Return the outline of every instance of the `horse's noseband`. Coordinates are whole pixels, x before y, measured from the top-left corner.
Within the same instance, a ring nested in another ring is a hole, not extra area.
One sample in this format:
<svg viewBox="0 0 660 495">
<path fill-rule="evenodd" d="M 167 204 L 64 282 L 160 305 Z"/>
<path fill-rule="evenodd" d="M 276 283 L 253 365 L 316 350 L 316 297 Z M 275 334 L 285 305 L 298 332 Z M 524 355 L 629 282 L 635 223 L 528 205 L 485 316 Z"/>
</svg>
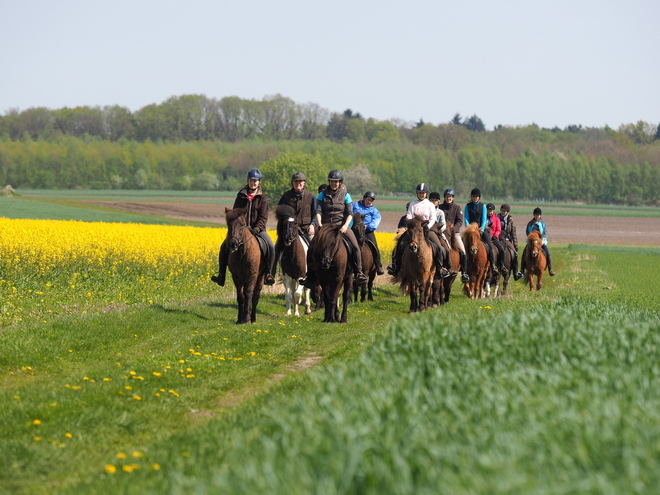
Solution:
<svg viewBox="0 0 660 495">
<path fill-rule="evenodd" d="M 289 246 L 296 240 L 297 236 L 297 225 L 292 225 L 292 223 L 296 221 L 293 217 L 289 217 L 287 221 L 288 225 L 286 226 L 285 237 L 285 246 Z"/>
<path fill-rule="evenodd" d="M 413 242 L 410 243 L 410 248 L 413 253 L 417 253 L 419 247 L 418 243 L 413 241 Z"/>
<path fill-rule="evenodd" d="M 228 240 L 228 244 L 230 251 L 231 252 L 235 252 L 241 248 L 244 244 L 243 240 L 235 236 L 231 236 Z"/>
</svg>

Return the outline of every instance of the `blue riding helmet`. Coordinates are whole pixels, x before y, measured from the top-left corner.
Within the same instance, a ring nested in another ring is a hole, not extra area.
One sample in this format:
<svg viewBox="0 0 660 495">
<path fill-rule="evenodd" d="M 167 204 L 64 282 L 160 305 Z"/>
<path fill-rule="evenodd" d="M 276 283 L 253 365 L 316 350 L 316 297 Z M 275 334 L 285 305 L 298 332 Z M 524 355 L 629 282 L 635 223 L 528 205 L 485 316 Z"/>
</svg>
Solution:
<svg viewBox="0 0 660 495">
<path fill-rule="evenodd" d="M 249 170 L 247 174 L 247 179 L 256 179 L 261 180 L 263 176 L 259 169 L 254 168 L 250 170 Z"/>
<path fill-rule="evenodd" d="M 444 191 L 443 196 L 448 196 L 446 195 L 455 196 L 455 191 L 453 189 L 449 188 Z"/>
</svg>

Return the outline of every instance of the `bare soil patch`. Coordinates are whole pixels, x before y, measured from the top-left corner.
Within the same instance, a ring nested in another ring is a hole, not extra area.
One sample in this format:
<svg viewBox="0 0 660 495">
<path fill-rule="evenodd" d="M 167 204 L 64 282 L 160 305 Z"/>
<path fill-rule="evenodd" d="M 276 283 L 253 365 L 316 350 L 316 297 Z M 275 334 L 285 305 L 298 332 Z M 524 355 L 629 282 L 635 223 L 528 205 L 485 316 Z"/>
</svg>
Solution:
<svg viewBox="0 0 660 495">
<path fill-rule="evenodd" d="M 637 245 L 660 246 L 660 218 L 632 218 L 572 216 L 552 215 L 551 210 L 545 207 L 546 213 L 543 218 L 548 228 L 548 239 L 551 244 L 579 243 L 609 245 Z M 98 201 L 86 201 L 86 203 L 126 211 L 162 216 L 182 220 L 201 221 L 221 224 L 225 224 L 225 205 L 215 205 L 180 202 Z M 382 212 L 382 219 L 379 231 L 394 233 L 403 212 Z M 519 234 L 519 243 L 523 242 L 525 226 L 532 216 L 514 216 Z M 275 215 L 271 212 L 267 227 L 274 229 L 276 225 Z"/>
</svg>

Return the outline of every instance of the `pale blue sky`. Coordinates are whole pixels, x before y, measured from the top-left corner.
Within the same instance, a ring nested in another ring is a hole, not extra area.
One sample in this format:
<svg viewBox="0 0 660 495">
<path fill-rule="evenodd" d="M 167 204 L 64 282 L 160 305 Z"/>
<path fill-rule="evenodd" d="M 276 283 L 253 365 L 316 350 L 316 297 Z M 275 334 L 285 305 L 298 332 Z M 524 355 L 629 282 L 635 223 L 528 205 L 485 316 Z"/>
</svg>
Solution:
<svg viewBox="0 0 660 495">
<path fill-rule="evenodd" d="M 544 127 L 578 124 L 591 127 L 613 126 L 641 121 L 660 123 L 660 0 L 465 0 L 445 1 L 331 0 L 239 0 L 115 0 L 106 3 L 93 0 L 0 0 L 0 114 L 12 108 L 124 105 L 133 111 L 176 95 L 202 94 L 219 99 L 228 95 L 254 100 L 279 93 L 299 103 L 313 102 L 333 112 L 350 108 L 366 117 L 438 124 L 449 121 L 456 112 L 464 116 L 478 115 L 490 130 L 497 124 L 516 126 L 534 123 Z"/>
</svg>

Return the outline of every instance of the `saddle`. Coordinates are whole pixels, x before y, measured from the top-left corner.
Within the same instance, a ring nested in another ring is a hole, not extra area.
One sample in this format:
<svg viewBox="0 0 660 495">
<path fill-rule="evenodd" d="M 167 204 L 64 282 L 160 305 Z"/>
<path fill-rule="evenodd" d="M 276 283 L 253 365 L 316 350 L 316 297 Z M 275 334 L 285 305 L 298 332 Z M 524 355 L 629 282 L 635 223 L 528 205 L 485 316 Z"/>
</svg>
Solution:
<svg viewBox="0 0 660 495">
<path fill-rule="evenodd" d="M 267 259 L 268 255 L 268 246 L 266 242 L 261 236 L 262 235 L 255 235 L 256 240 L 257 239 L 261 253 L 261 258 L 263 259 Z"/>
<path fill-rule="evenodd" d="M 348 238 L 343 234 L 341 234 L 344 245 L 346 246 L 349 257 L 351 260 L 354 253 L 354 249 L 352 244 Z"/>
</svg>

